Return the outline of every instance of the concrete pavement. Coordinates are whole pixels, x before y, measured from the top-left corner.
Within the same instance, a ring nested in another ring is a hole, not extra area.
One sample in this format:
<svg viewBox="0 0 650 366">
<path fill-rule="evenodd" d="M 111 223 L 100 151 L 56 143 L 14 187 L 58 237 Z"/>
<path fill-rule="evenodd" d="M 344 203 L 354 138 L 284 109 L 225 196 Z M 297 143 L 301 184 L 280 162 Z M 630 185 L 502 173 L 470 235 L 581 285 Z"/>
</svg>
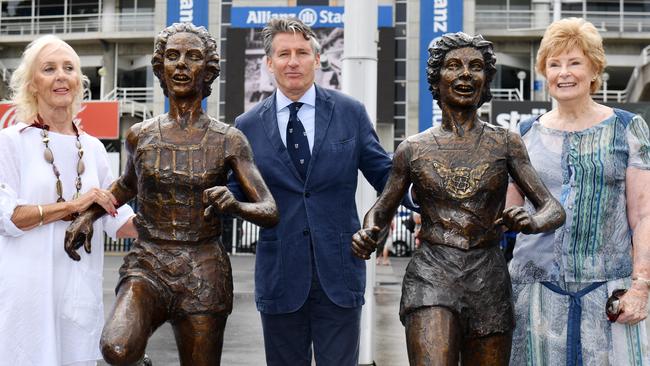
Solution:
<svg viewBox="0 0 650 366">
<path fill-rule="evenodd" d="M 240 366 L 265 365 L 263 339 L 260 319 L 254 303 L 254 255 L 235 255 L 230 257 L 233 269 L 234 287 L 234 300 L 233 311 L 227 322 L 222 359 L 222 366 Z M 375 292 L 376 312 L 376 325 L 375 332 L 376 356 L 375 361 L 377 366 L 408 366 L 404 329 L 399 320 L 398 313 L 402 278 L 407 264 L 410 258 L 391 258 L 391 266 L 376 266 L 377 271 Z M 154 366 L 165 366 L 180 365 L 172 327 L 167 323 L 156 331 L 149 341 L 146 352 L 151 357 Z M 104 278 L 104 301 L 106 314 L 112 307 L 115 299 L 114 288 L 118 278 L 118 269 L 122 262 L 122 256 L 109 254 L 105 257 Z M 103 362 L 98 363 L 102 366 L 107 364 Z"/>
</svg>

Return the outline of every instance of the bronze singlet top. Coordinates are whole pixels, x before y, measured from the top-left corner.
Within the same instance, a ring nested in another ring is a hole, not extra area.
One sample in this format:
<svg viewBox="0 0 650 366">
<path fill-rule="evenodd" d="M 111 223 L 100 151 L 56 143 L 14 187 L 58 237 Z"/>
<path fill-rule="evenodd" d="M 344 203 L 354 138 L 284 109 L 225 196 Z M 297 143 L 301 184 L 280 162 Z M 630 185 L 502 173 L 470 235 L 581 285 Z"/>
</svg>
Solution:
<svg viewBox="0 0 650 366">
<path fill-rule="evenodd" d="M 159 239 L 169 241 L 198 242 L 217 237 L 221 234 L 220 221 L 216 218 L 207 219 L 203 218 L 204 208 L 201 195 L 205 189 L 219 185 L 226 185 L 229 167 L 225 166 L 227 151 L 227 133 L 229 126 L 211 118 L 210 123 L 201 141 L 196 144 L 172 144 L 163 141 L 160 128 L 160 116 L 144 123 L 140 132 L 136 151 L 135 166 L 139 189 L 138 200 L 139 209 L 135 222 L 140 239 L 155 241 Z"/>
<path fill-rule="evenodd" d="M 421 207 L 422 225 L 420 236 L 421 240 L 433 244 L 440 244 L 465 249 L 476 247 L 496 245 L 501 235 L 501 228 L 493 224 L 503 211 L 508 181 L 508 170 L 507 163 L 509 159 L 508 139 L 509 131 L 482 123 L 476 144 L 447 144 L 435 135 L 435 129 L 409 140 L 411 178 L 418 197 L 422 197 Z M 458 154 L 462 154 L 463 159 L 458 159 Z M 422 187 L 428 187 L 425 194 Z"/>
</svg>

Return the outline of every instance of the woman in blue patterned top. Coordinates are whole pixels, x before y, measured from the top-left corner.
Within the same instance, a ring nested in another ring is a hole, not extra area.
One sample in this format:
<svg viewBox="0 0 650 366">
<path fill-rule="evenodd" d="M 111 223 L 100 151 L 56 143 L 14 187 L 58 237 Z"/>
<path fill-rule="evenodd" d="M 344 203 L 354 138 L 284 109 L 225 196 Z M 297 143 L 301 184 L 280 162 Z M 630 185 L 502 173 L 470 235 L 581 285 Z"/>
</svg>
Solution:
<svg viewBox="0 0 650 366">
<path fill-rule="evenodd" d="M 571 18 L 553 22 L 546 31 L 538 52 L 536 68 L 546 78 L 549 93 L 557 102 L 557 106 L 542 116 L 521 123 L 520 130 L 530 155 L 531 162 L 550 191 L 562 203 L 567 215 L 565 225 L 554 232 L 518 236 L 509 270 L 512 278 L 516 317 L 516 326 L 510 365 L 648 365 L 645 319 L 650 279 L 650 197 L 646 188 L 650 186 L 650 146 L 648 127 L 641 116 L 596 103 L 590 95 L 600 88 L 605 59 L 601 36 L 592 24 L 581 19 Z M 605 312 L 605 304 L 612 291 L 621 288 L 629 289 L 620 299 L 620 315 L 615 322 L 609 322 Z M 519 205 L 529 209 L 532 205 L 523 199 L 518 187 L 513 183 L 509 186 L 507 206 Z"/>
</svg>

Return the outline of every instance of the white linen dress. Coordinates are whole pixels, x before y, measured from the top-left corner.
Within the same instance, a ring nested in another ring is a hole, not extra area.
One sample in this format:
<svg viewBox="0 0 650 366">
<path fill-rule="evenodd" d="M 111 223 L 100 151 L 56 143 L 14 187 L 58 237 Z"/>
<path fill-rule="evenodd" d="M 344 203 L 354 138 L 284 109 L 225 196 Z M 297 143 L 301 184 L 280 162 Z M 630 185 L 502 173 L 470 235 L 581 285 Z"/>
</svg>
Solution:
<svg viewBox="0 0 650 366">
<path fill-rule="evenodd" d="M 0 131 L 0 366 L 34 366 L 94 364 L 100 358 L 99 341 L 104 321 L 102 295 L 103 231 L 114 237 L 117 231 L 134 212 L 126 205 L 120 208 L 118 216 L 114 218 L 107 215 L 95 222 L 91 255 L 80 249 L 81 260 L 77 262 L 69 258 L 63 249 L 65 231 L 70 223 L 60 220 L 26 231 L 19 230 L 10 219 L 16 205 L 52 204 L 58 199 L 52 167 L 43 157 L 44 145 L 38 128 L 28 128 L 20 132 L 25 125 L 21 123 Z M 82 193 L 94 187 L 107 187 L 113 180 L 104 146 L 98 139 L 82 133 L 80 139 L 84 152 L 85 171 L 82 176 Z M 63 197 L 69 201 L 76 191 L 74 186 L 78 156 L 76 137 L 49 132 L 50 146 L 63 183 Z"/>
</svg>

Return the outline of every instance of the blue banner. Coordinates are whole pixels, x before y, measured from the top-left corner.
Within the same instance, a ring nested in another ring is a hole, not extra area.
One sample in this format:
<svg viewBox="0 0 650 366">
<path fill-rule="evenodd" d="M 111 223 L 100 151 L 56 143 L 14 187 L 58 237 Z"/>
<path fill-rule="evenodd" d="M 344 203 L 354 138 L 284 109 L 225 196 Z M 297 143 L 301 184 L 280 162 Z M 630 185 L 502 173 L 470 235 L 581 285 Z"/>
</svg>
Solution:
<svg viewBox="0 0 650 366">
<path fill-rule="evenodd" d="M 167 0 L 167 25 L 170 25 L 174 23 L 183 23 L 188 22 L 198 26 L 204 26 L 207 30 L 208 26 L 208 0 Z"/>
<path fill-rule="evenodd" d="M 428 50 L 435 39 L 446 33 L 452 33 L 462 31 L 463 27 L 463 0 L 421 0 L 420 23 L 420 53 L 419 102 L 419 132 L 423 131 L 435 124 L 439 124 L 441 120 L 441 111 L 437 105 L 437 101 L 433 101 L 429 88 L 426 70 L 429 55 Z"/>
<path fill-rule="evenodd" d="M 177 23 L 192 23 L 197 26 L 202 26 L 208 29 L 208 0 L 167 0 L 167 26 Z M 165 112 L 169 111 L 169 102 L 168 98 L 165 98 Z M 202 108 L 207 112 L 207 102 L 205 98 L 202 102 Z M 213 88 L 218 87 L 218 79 L 213 84 Z"/>
<path fill-rule="evenodd" d="M 314 6 L 300 6 L 296 7 L 231 7 L 231 26 L 235 28 L 263 28 L 271 19 L 279 17 L 295 17 L 299 19 L 307 25 L 313 28 L 332 28 L 343 27 L 344 7 Z M 378 6 L 378 27 L 392 27 L 393 23 L 392 6 Z"/>
</svg>

